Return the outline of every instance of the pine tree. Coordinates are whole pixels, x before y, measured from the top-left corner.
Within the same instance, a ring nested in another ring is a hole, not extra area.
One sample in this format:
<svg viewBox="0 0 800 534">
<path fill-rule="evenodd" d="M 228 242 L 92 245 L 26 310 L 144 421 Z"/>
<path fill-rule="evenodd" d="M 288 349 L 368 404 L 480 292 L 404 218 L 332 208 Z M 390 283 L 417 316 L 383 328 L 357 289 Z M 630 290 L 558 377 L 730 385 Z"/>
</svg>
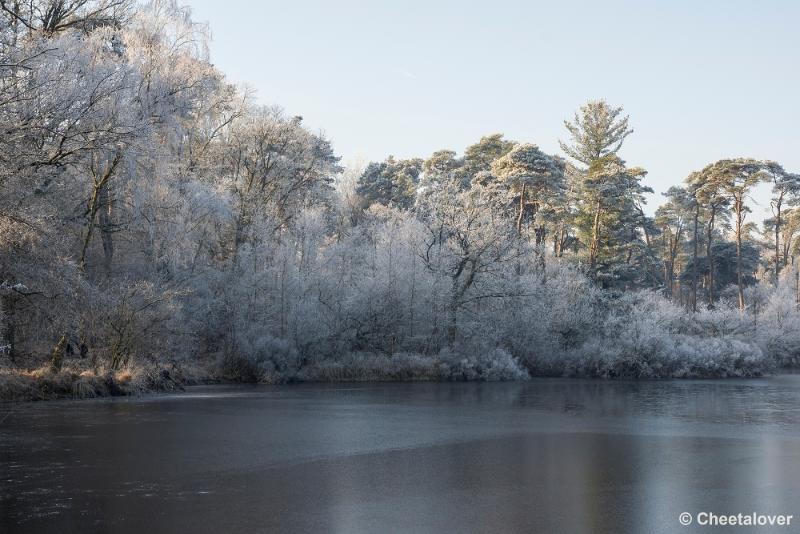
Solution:
<svg viewBox="0 0 800 534">
<path fill-rule="evenodd" d="M 534 226 L 535 242 L 538 247 L 544 242 L 546 229 L 541 212 L 560 202 L 565 191 L 564 161 L 544 153 L 535 145 L 529 144 L 520 144 L 492 164 L 492 173 L 505 184 L 515 197 L 516 211 L 516 228 L 518 235 L 522 234 L 523 219 L 527 216 Z"/>
<path fill-rule="evenodd" d="M 397 160 L 390 155 L 384 162 L 373 162 L 369 164 L 362 175 L 358 179 L 356 191 L 364 200 L 367 206 L 375 203 L 407 209 L 413 205 L 423 163 L 421 159 Z"/>
<path fill-rule="evenodd" d="M 588 170 L 582 185 L 581 212 L 579 218 L 579 231 L 582 241 L 588 244 L 588 263 L 590 273 L 605 286 L 618 282 L 623 282 L 634 274 L 630 270 L 632 256 L 630 247 L 639 241 L 638 230 L 645 222 L 638 207 L 644 200 L 644 194 L 652 191 L 640 183 L 646 172 L 643 168 L 628 168 L 623 160 L 615 156 L 609 155 L 596 160 Z"/>
<path fill-rule="evenodd" d="M 624 141 L 633 131 L 629 126 L 629 116 L 622 116 L 623 107 L 614 108 L 609 106 L 605 100 L 588 102 L 577 111 L 572 122 L 564 121 L 564 125 L 570 133 L 572 144 L 560 143 L 562 150 L 570 157 L 586 166 L 590 167 L 602 158 L 616 155 L 621 148 Z"/>
<path fill-rule="evenodd" d="M 503 134 L 498 133 L 482 137 L 477 143 L 466 148 L 464 154 L 464 159 L 463 164 L 465 173 L 471 177 L 476 175 L 482 171 L 490 171 L 493 162 L 505 155 L 514 147 L 516 143 L 509 140 L 505 140 Z"/>
<path fill-rule="evenodd" d="M 575 115 L 573 121 L 564 123 L 570 135 L 571 144 L 560 142 L 562 150 L 569 156 L 586 167 L 578 169 L 577 206 L 576 222 L 579 236 L 587 251 L 587 261 L 591 274 L 605 285 L 639 276 L 634 272 L 638 266 L 646 268 L 651 252 L 648 245 L 651 222 L 645 217 L 641 207 L 645 203 L 644 194 L 653 191 L 640 183 L 647 171 L 640 168 L 628 168 L 617 155 L 625 140 L 633 131 L 629 126 L 629 117 L 621 115 L 624 109 L 611 107 L 603 100 L 587 102 Z M 645 237 L 644 244 L 640 238 L 642 231 Z"/>
<path fill-rule="evenodd" d="M 765 180 L 767 165 L 763 162 L 749 158 L 720 160 L 704 168 L 696 179 L 707 188 L 727 197 L 733 211 L 736 248 L 738 302 L 740 310 L 745 310 L 742 246 L 745 229 L 745 219 L 750 210 L 746 203 L 750 190 L 757 184 Z"/>
<path fill-rule="evenodd" d="M 781 238 L 784 222 L 784 203 L 796 204 L 800 197 L 800 175 L 786 172 L 782 166 L 774 162 L 767 162 L 766 167 L 768 179 L 772 184 L 772 191 L 771 208 L 773 213 L 772 226 L 774 230 L 774 271 L 776 282 L 779 276 L 782 262 L 780 258 L 784 257 L 783 265 L 786 265 L 785 254 L 781 254 Z"/>
<path fill-rule="evenodd" d="M 669 200 L 656 210 L 655 222 L 660 230 L 664 275 L 665 293 L 670 298 L 674 298 L 675 294 L 674 284 L 677 270 L 676 266 L 691 224 L 693 208 L 693 199 L 691 194 L 686 188 L 673 186 L 664 195 Z"/>
<path fill-rule="evenodd" d="M 686 179 L 697 203 L 696 209 L 698 217 L 702 215 L 705 237 L 705 253 L 707 264 L 707 298 L 709 307 L 713 307 L 715 300 L 715 285 L 716 261 L 713 253 L 715 234 L 721 223 L 727 226 L 730 215 L 730 201 L 722 187 L 721 182 L 715 179 L 713 175 L 705 172 L 697 172 L 692 174 Z M 696 309 L 697 284 L 695 282 L 693 289 L 694 308 Z M 694 234 L 693 239 L 695 243 L 699 244 L 701 237 Z"/>
</svg>

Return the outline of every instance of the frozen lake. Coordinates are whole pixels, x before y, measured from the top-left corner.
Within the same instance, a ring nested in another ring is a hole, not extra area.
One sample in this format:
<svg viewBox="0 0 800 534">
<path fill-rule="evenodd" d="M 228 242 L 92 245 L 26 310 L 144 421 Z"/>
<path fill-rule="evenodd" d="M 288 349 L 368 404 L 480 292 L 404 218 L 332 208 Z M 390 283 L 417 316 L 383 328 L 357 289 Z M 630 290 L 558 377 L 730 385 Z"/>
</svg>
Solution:
<svg viewBox="0 0 800 534">
<path fill-rule="evenodd" d="M 544 379 L 521 383 L 451 383 L 195 387 L 180 395 L 0 405 L 0 533 L 101 533 L 412 532 L 695 533 L 678 522 L 680 512 L 800 514 L 800 375 L 753 380 L 625 382 Z M 800 532 L 799 524 L 774 532 Z M 736 527 L 737 533 L 766 531 Z"/>
</svg>

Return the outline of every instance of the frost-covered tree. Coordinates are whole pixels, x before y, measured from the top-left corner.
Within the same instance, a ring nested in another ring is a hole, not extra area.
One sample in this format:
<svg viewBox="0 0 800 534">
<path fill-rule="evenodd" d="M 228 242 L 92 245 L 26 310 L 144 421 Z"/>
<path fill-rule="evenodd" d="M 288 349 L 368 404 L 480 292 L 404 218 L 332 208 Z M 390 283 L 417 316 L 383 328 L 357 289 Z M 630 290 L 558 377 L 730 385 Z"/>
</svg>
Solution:
<svg viewBox="0 0 800 534">
<path fill-rule="evenodd" d="M 455 152 L 450 150 L 440 150 L 432 154 L 423 164 L 423 177 L 419 184 L 423 188 L 434 187 L 442 181 L 459 180 L 465 188 L 469 186 L 469 176 L 464 172 L 462 159 L 457 157 Z"/>
<path fill-rule="evenodd" d="M 783 167 L 775 162 L 765 162 L 767 178 L 772 183 L 772 193 L 771 206 L 773 218 L 770 222 L 774 232 L 774 271 L 776 282 L 780 274 L 781 267 L 786 265 L 786 254 L 781 254 L 781 237 L 784 224 L 784 207 L 785 203 L 797 204 L 800 193 L 800 175 L 785 171 Z"/>
<path fill-rule="evenodd" d="M 707 280 L 706 284 L 708 305 L 713 307 L 715 300 L 715 290 L 716 286 L 715 273 L 714 241 L 719 228 L 727 228 L 729 224 L 730 212 L 730 200 L 720 181 L 716 180 L 713 175 L 703 172 L 697 172 L 690 174 L 686 181 L 696 203 L 695 208 L 695 225 L 693 239 L 693 267 L 698 268 L 697 249 L 700 245 L 701 238 L 698 225 L 705 227 L 705 254 L 707 265 Z M 696 310 L 698 280 L 693 279 L 693 306 Z"/>
<path fill-rule="evenodd" d="M 496 160 L 505 155 L 515 146 L 516 142 L 504 139 L 504 134 L 498 133 L 484 136 L 476 143 L 466 148 L 464 152 L 464 169 L 466 174 L 473 177 L 482 171 L 490 171 L 492 165 Z"/>
<path fill-rule="evenodd" d="M 709 165 L 701 171 L 702 180 L 712 188 L 719 191 L 729 199 L 734 219 L 734 233 L 737 250 L 736 258 L 737 272 L 738 304 L 741 311 L 745 309 L 742 249 L 742 241 L 744 236 L 746 215 L 751 211 L 746 203 L 750 190 L 757 184 L 765 180 L 765 163 L 757 160 L 746 158 L 720 160 Z"/>
<path fill-rule="evenodd" d="M 632 264 L 633 255 L 631 245 L 638 241 L 638 230 L 645 223 L 639 208 L 644 202 L 644 194 L 651 190 L 640 183 L 646 172 L 643 168 L 628 168 L 622 160 L 615 156 L 608 156 L 594 162 L 587 172 L 582 184 L 582 212 L 579 218 L 579 227 L 583 241 L 587 243 L 588 253 L 587 262 L 591 273 L 604 284 L 622 280 L 631 275 L 624 273 Z"/>
<path fill-rule="evenodd" d="M 496 291 L 491 279 L 502 274 L 498 269 L 516 254 L 515 240 L 509 234 L 508 226 L 498 221 L 492 211 L 493 205 L 489 196 L 481 193 L 480 188 L 472 188 L 464 192 L 458 179 L 444 181 L 421 198 L 418 207 L 418 213 L 426 229 L 427 236 L 420 253 L 423 262 L 427 269 L 438 275 L 444 275 L 450 282 L 449 294 L 445 306 L 447 313 L 447 340 L 452 344 L 456 339 L 459 316 L 466 307 L 494 295 L 498 298 L 503 296 L 503 291 Z"/>
<path fill-rule="evenodd" d="M 33 0 L 29 1 L 9 0 L 0 0 L 0 8 L 16 31 L 30 33 L 40 33 L 49 36 L 70 30 L 89 32 L 101 27 L 109 27 L 117 29 L 127 20 L 134 4 L 132 0 Z"/>
<path fill-rule="evenodd" d="M 265 237 L 260 232 L 253 232 L 258 218 L 268 221 L 269 233 L 273 235 L 287 225 L 304 207 L 325 201 L 332 190 L 333 177 L 340 169 L 329 142 L 303 128 L 299 117 L 285 118 L 277 108 L 256 108 L 233 124 L 226 140 L 224 167 L 225 179 L 235 199 L 236 216 L 232 246 L 233 257 L 244 243 Z"/>
<path fill-rule="evenodd" d="M 790 208 L 782 208 L 781 213 L 780 226 L 776 224 L 777 217 L 769 218 L 764 221 L 765 233 L 770 233 L 773 237 L 777 225 L 779 234 L 777 240 L 779 244 L 778 253 L 780 257 L 779 261 L 783 268 L 790 266 L 794 264 L 794 259 L 798 251 L 800 232 L 800 210 L 795 207 Z"/>
<path fill-rule="evenodd" d="M 544 219 L 546 210 L 564 201 L 563 196 L 565 192 L 564 162 L 560 159 L 546 154 L 535 145 L 529 144 L 519 144 L 503 156 L 494 161 L 491 166 L 492 173 L 505 184 L 515 197 L 513 200 L 516 205 L 515 217 L 517 234 L 522 235 L 523 221 L 527 215 L 534 227 L 535 242 L 538 247 L 545 241 L 546 228 Z"/>
<path fill-rule="evenodd" d="M 686 235 L 688 233 L 691 222 L 693 210 L 693 198 L 687 189 L 679 186 L 672 186 L 664 195 L 668 200 L 656 210 L 655 221 L 660 230 L 660 235 L 664 272 L 665 292 L 672 300 L 675 296 L 675 289 L 674 285 L 679 257 L 683 251 Z"/>
<path fill-rule="evenodd" d="M 588 101 L 576 112 L 572 121 L 563 121 L 570 135 L 570 143 L 560 142 L 561 149 L 570 157 L 588 167 L 593 166 L 599 159 L 617 155 L 624 141 L 634 131 L 629 126 L 629 117 L 622 115 L 623 107 L 612 107 L 604 100 Z"/>
<path fill-rule="evenodd" d="M 587 251 L 587 264 L 594 277 L 604 284 L 624 283 L 643 276 L 650 279 L 651 284 L 655 282 L 654 255 L 650 245 L 650 233 L 653 229 L 652 222 L 643 213 L 644 194 L 652 191 L 640 183 L 646 172 L 640 168 L 627 169 L 623 160 L 617 156 L 625 140 L 633 131 L 629 126 L 629 118 L 622 115 L 624 109 L 611 107 L 603 100 L 589 102 L 580 108 L 572 121 L 564 121 L 570 136 L 570 143 L 560 142 L 561 148 L 566 154 L 584 167 L 576 170 L 576 182 L 577 212 L 575 217 L 580 239 Z"/>
<path fill-rule="evenodd" d="M 390 156 L 383 162 L 373 162 L 368 165 L 359 179 L 356 191 L 361 195 L 367 206 L 373 203 L 378 203 L 387 206 L 395 206 L 406 209 L 413 205 L 420 176 L 422 172 L 423 163 L 421 159 L 398 160 Z"/>
</svg>

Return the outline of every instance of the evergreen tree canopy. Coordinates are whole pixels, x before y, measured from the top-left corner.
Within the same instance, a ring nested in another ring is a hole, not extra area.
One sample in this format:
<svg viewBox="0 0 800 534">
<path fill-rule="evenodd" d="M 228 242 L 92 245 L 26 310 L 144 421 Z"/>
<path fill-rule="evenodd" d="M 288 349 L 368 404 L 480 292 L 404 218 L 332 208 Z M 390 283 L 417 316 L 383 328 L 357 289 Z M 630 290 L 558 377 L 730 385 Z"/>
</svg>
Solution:
<svg viewBox="0 0 800 534">
<path fill-rule="evenodd" d="M 389 156 L 384 162 L 373 162 L 369 164 L 358 180 L 356 192 L 363 198 L 367 206 L 376 203 L 408 209 L 413 205 L 419 180 L 423 167 L 423 163 L 421 159 L 396 160 L 393 156 Z"/>
</svg>

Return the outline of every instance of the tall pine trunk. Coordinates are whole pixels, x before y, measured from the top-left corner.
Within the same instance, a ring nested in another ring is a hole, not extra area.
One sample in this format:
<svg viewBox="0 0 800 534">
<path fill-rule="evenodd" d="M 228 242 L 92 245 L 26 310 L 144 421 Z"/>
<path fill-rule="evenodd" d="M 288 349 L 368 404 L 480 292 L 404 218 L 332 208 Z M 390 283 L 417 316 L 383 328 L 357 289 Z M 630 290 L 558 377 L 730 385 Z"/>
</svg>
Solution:
<svg viewBox="0 0 800 534">
<path fill-rule="evenodd" d="M 738 304 L 741 312 L 745 309 L 745 304 L 743 288 L 742 269 L 742 238 L 743 222 L 745 214 L 744 209 L 743 193 L 737 193 L 735 197 L 734 207 L 736 216 L 736 226 L 735 230 L 736 238 L 736 270 L 738 294 Z"/>
<path fill-rule="evenodd" d="M 517 219 L 516 224 L 516 228 L 518 235 L 522 236 L 522 224 L 524 212 L 525 204 L 526 188 L 526 184 L 523 183 L 520 194 Z"/>
<path fill-rule="evenodd" d="M 708 260 L 709 268 L 709 273 L 708 278 L 709 282 L 708 287 L 708 305 L 713 308 L 714 298 L 715 269 L 712 246 L 713 233 L 715 222 L 716 206 L 712 205 L 707 228 L 706 255 Z"/>
<path fill-rule="evenodd" d="M 781 254 L 780 247 L 780 230 L 782 222 L 781 220 L 782 210 L 782 204 L 783 194 L 781 194 L 776 201 L 775 208 L 776 208 L 775 229 L 775 282 L 777 286 L 781 266 L 780 263 Z"/>
<path fill-rule="evenodd" d="M 599 246 L 599 239 L 600 221 L 602 206 L 601 201 L 598 199 L 596 203 L 590 247 L 590 269 L 593 275 L 595 270 Z"/>
<path fill-rule="evenodd" d="M 698 231 L 699 211 L 700 209 L 699 204 L 695 199 L 695 210 L 693 220 L 693 262 L 692 285 L 692 296 L 691 303 L 693 312 L 697 312 L 697 296 L 698 274 L 698 267 L 697 263 L 698 259 Z"/>
</svg>

